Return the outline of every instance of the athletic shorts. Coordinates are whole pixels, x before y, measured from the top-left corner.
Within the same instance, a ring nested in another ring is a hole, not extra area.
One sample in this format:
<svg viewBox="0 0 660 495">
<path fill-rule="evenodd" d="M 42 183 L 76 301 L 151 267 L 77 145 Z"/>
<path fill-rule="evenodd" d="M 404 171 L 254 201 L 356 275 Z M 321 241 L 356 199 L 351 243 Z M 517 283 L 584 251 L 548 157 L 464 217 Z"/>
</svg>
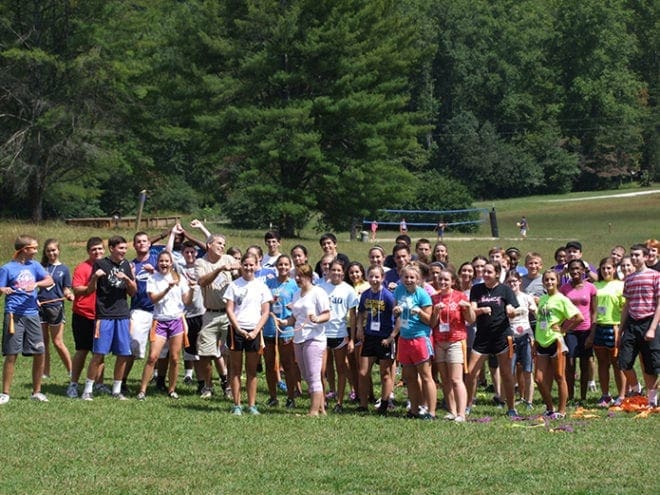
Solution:
<svg viewBox="0 0 660 495">
<path fill-rule="evenodd" d="M 180 335 L 184 333 L 184 326 L 181 317 L 173 320 L 157 321 L 155 331 L 155 335 L 162 338 L 167 339 Z"/>
<path fill-rule="evenodd" d="M 519 337 L 514 338 L 514 348 L 515 350 L 512 362 L 512 371 L 515 375 L 516 364 L 520 364 L 524 372 L 531 373 L 533 369 L 532 351 L 531 346 L 530 338 L 527 334 Z"/>
<path fill-rule="evenodd" d="M 652 375 L 660 374 L 660 328 L 656 328 L 655 337 L 652 341 L 647 341 L 644 337 L 646 332 L 649 328 L 652 318 L 650 317 L 645 319 L 639 320 L 628 319 L 626 328 L 621 338 L 619 354 L 619 366 L 621 370 L 628 370 L 633 369 L 634 362 L 638 352 L 642 357 L 642 365 L 645 373 Z"/>
<path fill-rule="evenodd" d="M 197 342 L 197 347 L 198 355 L 208 357 L 216 357 L 218 354 L 218 343 L 226 343 L 229 327 L 229 321 L 225 311 L 212 311 L 208 310 L 203 316 L 203 325 L 198 335 Z"/>
<path fill-rule="evenodd" d="M 549 347 L 543 347 L 537 344 L 536 350 L 537 354 L 553 358 L 557 356 L 557 352 L 560 345 L 561 347 L 561 352 L 565 354 L 569 351 L 567 351 L 567 347 L 564 341 L 563 337 L 553 342 Z"/>
<path fill-rule="evenodd" d="M 186 322 L 188 327 L 188 339 L 189 345 L 184 350 L 185 354 L 192 356 L 197 355 L 197 342 L 198 336 L 203 324 L 203 318 L 202 314 L 197 316 L 189 317 L 186 318 Z M 190 358 L 186 360 L 193 360 Z M 184 358 L 186 357 L 184 354 Z"/>
<path fill-rule="evenodd" d="M 14 355 L 23 354 L 24 356 L 39 355 L 45 353 L 45 348 L 42 329 L 41 328 L 40 319 L 38 314 L 30 315 L 20 315 L 5 313 L 3 331 L 2 355 Z"/>
<path fill-rule="evenodd" d="M 433 350 L 431 340 L 429 337 L 418 337 L 413 339 L 399 338 L 398 345 L 398 360 L 401 365 L 418 365 L 430 360 L 433 358 Z"/>
<path fill-rule="evenodd" d="M 463 348 L 463 341 L 452 342 L 444 341 L 437 341 L 434 346 L 435 354 L 434 362 L 438 363 L 459 364 L 463 364 L 465 359 Z"/>
<path fill-rule="evenodd" d="M 45 304 L 39 308 L 39 312 L 41 323 L 50 325 L 51 326 L 56 326 L 61 324 L 65 322 L 64 313 L 64 306 L 61 302 L 59 303 Z"/>
<path fill-rule="evenodd" d="M 394 341 L 388 346 L 382 346 L 383 337 L 366 334 L 362 345 L 361 356 L 364 357 L 373 357 L 379 360 L 393 360 L 396 355 L 396 345 Z"/>
<path fill-rule="evenodd" d="M 585 344 L 590 332 L 586 331 L 580 332 L 568 332 L 565 337 L 565 342 L 568 349 L 568 358 L 590 358 L 593 354 L 593 348 L 586 348 Z"/>
<path fill-rule="evenodd" d="M 130 318 L 131 330 L 130 328 L 131 340 L 131 351 L 134 358 L 139 359 L 143 359 L 146 355 L 147 344 L 153 322 L 153 313 L 139 309 L 131 310 Z"/>
<path fill-rule="evenodd" d="M 596 328 L 594 340 L 594 347 L 599 347 L 611 349 L 614 348 L 615 342 L 615 336 L 614 327 L 611 325 L 597 325 Z"/>
<path fill-rule="evenodd" d="M 229 334 L 229 347 L 231 351 L 250 352 L 258 352 L 260 349 L 260 343 L 261 341 L 260 336 L 252 340 L 247 340 L 244 336 L 240 335 L 231 328 Z"/>
<path fill-rule="evenodd" d="M 507 332 L 502 331 L 495 333 L 477 331 L 472 349 L 478 353 L 483 355 L 492 354 L 496 355 L 501 353 L 503 350 L 508 348 Z"/>
<path fill-rule="evenodd" d="M 339 350 L 346 346 L 348 343 L 348 339 L 346 338 L 327 338 L 327 348 L 331 350 Z"/>
<path fill-rule="evenodd" d="M 72 330 L 76 352 L 77 350 L 85 351 L 91 351 L 93 347 L 95 324 L 95 320 L 87 318 L 81 315 L 72 312 Z"/>
<path fill-rule="evenodd" d="M 280 336 L 277 339 L 278 345 L 284 345 L 288 344 L 293 341 L 293 336 L 288 337 L 284 337 Z M 265 345 L 268 346 L 274 346 L 276 342 L 276 338 L 274 337 L 263 337 Z"/>
<path fill-rule="evenodd" d="M 130 323 L 130 319 L 122 319 L 112 320 L 102 319 L 95 322 L 96 327 L 92 351 L 96 354 L 106 355 L 111 352 L 117 356 L 131 356 L 131 338 L 129 329 Z"/>
</svg>

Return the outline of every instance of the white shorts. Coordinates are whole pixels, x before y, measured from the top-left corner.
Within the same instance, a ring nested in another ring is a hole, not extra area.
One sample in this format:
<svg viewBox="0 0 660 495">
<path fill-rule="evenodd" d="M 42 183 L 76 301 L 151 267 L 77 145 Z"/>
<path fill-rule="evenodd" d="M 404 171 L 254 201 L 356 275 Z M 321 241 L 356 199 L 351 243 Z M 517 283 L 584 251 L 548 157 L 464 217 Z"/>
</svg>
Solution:
<svg viewBox="0 0 660 495">
<path fill-rule="evenodd" d="M 143 359 L 146 355 L 147 344 L 153 320 L 153 313 L 137 309 L 130 312 L 130 320 L 131 348 L 132 356 L 137 359 Z"/>
</svg>

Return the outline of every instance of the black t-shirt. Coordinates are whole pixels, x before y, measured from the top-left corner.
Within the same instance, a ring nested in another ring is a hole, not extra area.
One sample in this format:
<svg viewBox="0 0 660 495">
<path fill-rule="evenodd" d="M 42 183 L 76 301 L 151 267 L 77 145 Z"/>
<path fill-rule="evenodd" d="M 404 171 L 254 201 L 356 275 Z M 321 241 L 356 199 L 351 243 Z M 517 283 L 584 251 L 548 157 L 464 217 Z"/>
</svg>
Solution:
<svg viewBox="0 0 660 495">
<path fill-rule="evenodd" d="M 344 270 L 346 271 L 348 270 L 348 266 L 350 263 L 350 259 L 346 255 L 341 253 L 337 253 L 336 258 L 337 259 L 341 261 L 344 265 Z M 319 260 L 315 266 L 315 271 L 320 278 L 324 277 L 323 276 L 323 273 L 321 265 L 321 260 Z"/>
<path fill-rule="evenodd" d="M 126 319 L 130 317 L 130 313 L 127 298 L 126 281 L 122 279 L 117 278 L 116 275 L 120 271 L 126 274 L 130 279 L 134 279 L 129 262 L 125 260 L 118 264 L 114 262 L 108 257 L 95 261 L 93 268 L 93 274 L 100 268 L 107 274 L 97 279 L 96 300 L 96 319 Z"/>
<path fill-rule="evenodd" d="M 509 320 L 506 311 L 506 306 L 509 305 L 515 307 L 519 306 L 516 296 L 510 287 L 501 283 L 490 289 L 484 283 L 480 283 L 473 286 L 470 292 L 470 302 L 477 302 L 477 307 L 491 307 L 491 315 L 482 314 L 478 315 L 476 320 L 478 333 L 482 331 L 496 333 L 505 332 L 509 332 Z"/>
</svg>

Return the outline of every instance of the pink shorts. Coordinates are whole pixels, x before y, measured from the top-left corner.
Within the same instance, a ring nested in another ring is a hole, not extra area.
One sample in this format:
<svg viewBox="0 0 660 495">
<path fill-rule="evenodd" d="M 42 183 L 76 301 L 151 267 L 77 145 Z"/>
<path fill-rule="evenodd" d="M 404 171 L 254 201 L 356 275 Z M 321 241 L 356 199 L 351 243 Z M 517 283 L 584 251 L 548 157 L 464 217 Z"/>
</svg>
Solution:
<svg viewBox="0 0 660 495">
<path fill-rule="evenodd" d="M 174 337 L 183 333 L 184 331 L 183 322 L 181 318 L 173 320 L 161 321 L 157 321 L 155 331 L 155 335 L 162 338 L 167 339 Z"/>
<path fill-rule="evenodd" d="M 433 356 L 433 349 L 430 337 L 418 337 L 410 339 L 399 338 L 398 345 L 398 361 L 403 365 L 417 365 L 430 360 Z"/>
</svg>

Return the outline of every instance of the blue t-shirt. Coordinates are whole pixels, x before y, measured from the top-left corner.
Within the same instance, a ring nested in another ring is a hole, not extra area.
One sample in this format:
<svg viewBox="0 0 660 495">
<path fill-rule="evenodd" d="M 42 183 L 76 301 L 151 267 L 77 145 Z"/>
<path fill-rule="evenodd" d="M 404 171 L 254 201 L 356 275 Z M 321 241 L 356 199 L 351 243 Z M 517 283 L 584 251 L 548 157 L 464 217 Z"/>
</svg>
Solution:
<svg viewBox="0 0 660 495">
<path fill-rule="evenodd" d="M 277 279 L 277 271 L 271 268 L 262 268 L 254 272 L 254 276 L 256 280 L 261 280 L 264 284 L 268 284 L 269 280 Z"/>
<path fill-rule="evenodd" d="M 380 291 L 375 292 L 370 288 L 362 293 L 358 310 L 361 313 L 367 311 L 367 319 L 364 334 L 384 338 L 388 338 L 391 333 L 393 326 L 393 319 L 392 310 L 396 303 L 393 293 L 381 286 Z"/>
<path fill-rule="evenodd" d="M 49 287 L 39 289 L 38 298 L 39 301 L 47 301 L 57 299 L 64 297 L 64 288 L 72 288 L 72 281 L 70 272 L 68 267 L 63 264 L 52 265 L 48 264 L 45 268 L 48 274 L 53 278 L 54 284 Z"/>
<path fill-rule="evenodd" d="M 42 265 L 33 260 L 29 260 L 23 263 L 12 260 L 0 268 L 0 287 L 11 287 L 15 292 L 6 296 L 5 305 L 5 313 L 9 313 L 17 315 L 34 315 L 38 314 L 37 296 L 37 289 L 33 286 L 37 282 L 46 278 L 48 274 Z M 32 286 L 33 290 L 25 290 Z"/>
<path fill-rule="evenodd" d="M 295 281 L 289 277 L 285 282 L 281 282 L 276 278 L 266 280 L 266 285 L 270 290 L 273 297 L 270 310 L 277 318 L 282 319 L 288 318 L 292 313 L 290 307 L 294 294 L 300 290 Z M 277 330 L 271 315 L 267 321 L 263 329 L 263 337 L 274 338 Z M 293 326 L 282 327 L 279 337 L 287 339 L 293 337 Z"/>
<path fill-rule="evenodd" d="M 394 290 L 394 296 L 397 305 L 401 306 L 404 311 L 397 317 L 401 320 L 400 333 L 401 337 L 408 339 L 430 336 L 430 327 L 421 321 L 418 314 L 411 311 L 414 308 L 420 308 L 427 307 L 432 305 L 431 296 L 422 288 L 417 286 L 413 293 L 408 292 L 405 285 L 401 284 Z"/>
<path fill-rule="evenodd" d="M 158 255 L 150 250 L 148 258 L 143 261 L 139 261 L 135 258 L 132 262 L 135 272 L 135 278 L 137 286 L 137 291 L 135 295 L 131 297 L 130 310 L 138 309 L 149 312 L 154 312 L 154 306 L 146 291 L 147 281 L 152 274 L 143 268 L 145 264 L 151 264 L 154 269 L 157 270 L 157 263 Z"/>
</svg>

